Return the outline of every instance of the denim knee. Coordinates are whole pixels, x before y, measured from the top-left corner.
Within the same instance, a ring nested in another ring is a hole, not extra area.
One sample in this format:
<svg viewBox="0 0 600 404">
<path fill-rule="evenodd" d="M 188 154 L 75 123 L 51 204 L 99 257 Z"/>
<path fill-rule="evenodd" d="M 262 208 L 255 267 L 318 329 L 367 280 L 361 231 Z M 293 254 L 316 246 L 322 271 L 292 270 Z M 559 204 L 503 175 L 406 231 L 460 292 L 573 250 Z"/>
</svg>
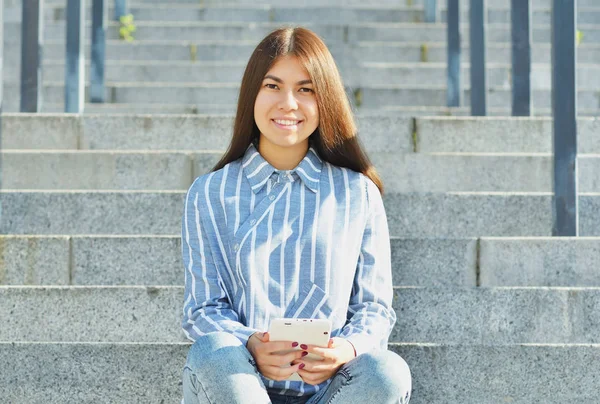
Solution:
<svg viewBox="0 0 600 404">
<path fill-rule="evenodd" d="M 400 403 L 408 403 L 412 387 L 412 379 L 409 367 L 405 360 L 394 352 L 385 350 L 386 351 L 371 352 L 360 355 L 361 360 L 369 370 L 369 382 L 371 386 L 376 386 L 383 391 L 390 397 L 399 397 Z"/>
<path fill-rule="evenodd" d="M 196 370 L 201 366 L 205 368 L 210 367 L 214 363 L 222 360 L 225 352 L 228 348 L 239 349 L 242 345 L 241 341 L 236 337 L 231 334 L 223 332 L 217 332 L 204 335 L 198 338 L 190 348 L 187 357 L 186 366 L 192 370 Z"/>
</svg>

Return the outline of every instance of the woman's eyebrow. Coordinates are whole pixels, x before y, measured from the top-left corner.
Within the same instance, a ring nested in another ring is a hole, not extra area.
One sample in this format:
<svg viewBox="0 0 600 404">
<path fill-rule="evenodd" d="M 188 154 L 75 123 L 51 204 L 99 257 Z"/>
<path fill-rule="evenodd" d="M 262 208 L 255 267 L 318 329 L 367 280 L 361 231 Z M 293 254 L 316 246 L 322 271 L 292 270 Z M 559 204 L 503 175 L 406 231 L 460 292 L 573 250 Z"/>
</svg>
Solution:
<svg viewBox="0 0 600 404">
<path fill-rule="evenodd" d="M 266 75 L 263 80 L 266 79 L 271 79 L 278 83 L 283 83 L 283 80 L 275 76 L 271 75 Z M 296 83 L 296 85 L 299 85 L 312 84 L 312 81 L 309 79 L 305 80 L 302 80 Z"/>
</svg>

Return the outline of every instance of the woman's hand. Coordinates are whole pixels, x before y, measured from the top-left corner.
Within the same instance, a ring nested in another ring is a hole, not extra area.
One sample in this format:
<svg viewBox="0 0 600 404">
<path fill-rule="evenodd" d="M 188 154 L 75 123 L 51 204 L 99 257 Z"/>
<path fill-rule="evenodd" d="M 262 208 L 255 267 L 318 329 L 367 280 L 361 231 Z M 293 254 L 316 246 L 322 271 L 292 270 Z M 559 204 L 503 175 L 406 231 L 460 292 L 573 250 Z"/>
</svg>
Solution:
<svg viewBox="0 0 600 404">
<path fill-rule="evenodd" d="M 299 367 L 298 373 L 305 383 L 316 385 L 321 383 L 334 376 L 341 366 L 348 362 L 356 357 L 354 346 L 348 340 L 341 338 L 335 337 L 330 340 L 327 348 L 319 347 L 312 345 L 300 345 L 304 351 L 320 356 L 323 360 L 304 358 L 297 359 L 292 362 L 293 368 Z"/>
<path fill-rule="evenodd" d="M 272 380 L 278 381 L 285 380 L 294 373 L 298 371 L 301 365 L 300 363 L 287 367 L 281 367 L 290 364 L 303 356 L 303 351 L 295 351 L 284 354 L 278 354 L 277 352 L 282 351 L 291 350 L 294 346 L 292 341 L 279 341 L 269 342 L 269 334 L 258 332 L 251 335 L 246 346 L 248 350 L 254 358 L 258 369 L 262 375 Z"/>
</svg>

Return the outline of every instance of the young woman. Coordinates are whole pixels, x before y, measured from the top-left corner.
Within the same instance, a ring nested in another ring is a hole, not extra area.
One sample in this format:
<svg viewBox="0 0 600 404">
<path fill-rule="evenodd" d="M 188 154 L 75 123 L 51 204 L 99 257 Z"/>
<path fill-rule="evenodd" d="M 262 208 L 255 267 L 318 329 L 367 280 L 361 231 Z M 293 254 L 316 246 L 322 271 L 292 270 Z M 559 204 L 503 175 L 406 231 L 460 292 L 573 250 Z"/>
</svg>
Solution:
<svg viewBox="0 0 600 404">
<path fill-rule="evenodd" d="M 392 284 L 389 233 L 381 195 L 382 183 L 358 142 L 352 113 L 336 64 L 321 38 L 304 28 L 284 28 L 269 34 L 256 48 L 249 61 L 242 80 L 232 140 L 228 150 L 212 172 L 196 179 L 187 193 L 182 226 L 182 251 L 186 277 L 183 330 L 192 342 L 183 374 L 184 403 L 197 403 L 408 403 L 411 389 L 411 375 L 405 360 L 387 349 L 388 337 L 397 318 L 392 307 Z M 274 318 L 329 318 L 333 325 L 328 347 L 316 347 L 299 341 L 269 341 L 269 319 Z M 325 358 L 321 362 L 305 358 L 308 352 Z M 284 355 L 277 352 L 299 346 L 302 350 Z M 284 380 L 296 372 L 303 381 Z"/>
</svg>

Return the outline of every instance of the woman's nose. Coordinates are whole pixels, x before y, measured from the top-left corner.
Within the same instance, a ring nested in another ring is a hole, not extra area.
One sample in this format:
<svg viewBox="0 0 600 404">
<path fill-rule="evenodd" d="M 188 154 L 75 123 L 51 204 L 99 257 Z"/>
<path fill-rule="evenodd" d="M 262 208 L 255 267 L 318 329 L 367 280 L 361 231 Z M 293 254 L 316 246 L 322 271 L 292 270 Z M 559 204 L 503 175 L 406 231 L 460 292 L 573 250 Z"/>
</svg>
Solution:
<svg viewBox="0 0 600 404">
<path fill-rule="evenodd" d="M 295 95 L 292 91 L 284 91 L 286 92 L 282 92 L 282 98 L 279 102 L 279 105 L 280 109 L 289 110 L 297 109 L 298 105 Z"/>
</svg>

